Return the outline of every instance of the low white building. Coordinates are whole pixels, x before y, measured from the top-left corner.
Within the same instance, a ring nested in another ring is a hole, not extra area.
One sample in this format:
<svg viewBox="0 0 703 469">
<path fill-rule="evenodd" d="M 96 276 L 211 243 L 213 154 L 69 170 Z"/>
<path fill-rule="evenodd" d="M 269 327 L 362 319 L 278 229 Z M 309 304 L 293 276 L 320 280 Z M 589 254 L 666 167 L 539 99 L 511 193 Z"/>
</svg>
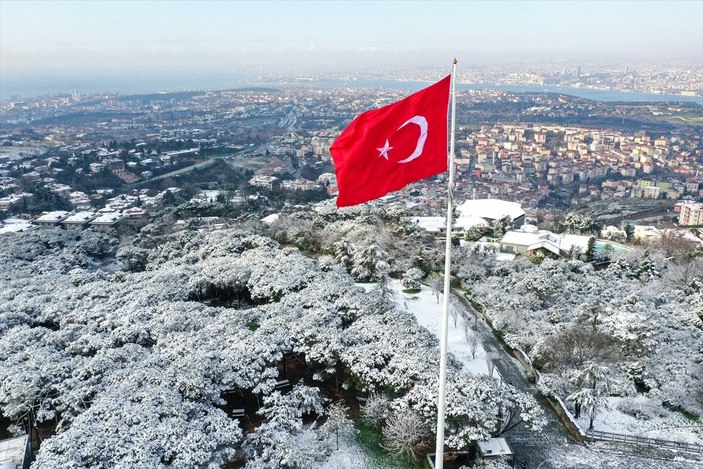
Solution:
<svg viewBox="0 0 703 469">
<path fill-rule="evenodd" d="M 112 228 L 115 228 L 127 218 L 122 212 L 112 212 L 108 213 L 104 213 L 99 216 L 93 220 L 89 222 L 89 226 L 102 231 L 108 230 Z"/>
<path fill-rule="evenodd" d="M 4 222 L 0 223 L 0 234 L 11 233 L 20 233 L 33 230 L 37 228 L 37 226 L 26 220 L 22 219 L 13 219 L 5 219 Z"/>
<path fill-rule="evenodd" d="M 316 182 L 310 181 L 303 179 L 296 180 L 286 180 L 281 183 L 281 187 L 284 189 L 296 191 L 309 191 L 319 189 L 320 185 Z"/>
<path fill-rule="evenodd" d="M 438 234 L 446 232 L 446 217 L 441 217 L 436 216 L 434 217 L 415 217 L 411 218 L 411 221 L 418 226 L 429 233 Z"/>
<path fill-rule="evenodd" d="M 547 230 L 538 230 L 534 225 L 525 225 L 522 230 L 510 231 L 503 236 L 500 242 L 500 252 L 519 255 L 532 255 L 542 250 L 547 251 L 557 256 L 561 256 L 559 236 Z"/>
<path fill-rule="evenodd" d="M 96 218 L 97 214 L 90 212 L 79 212 L 70 216 L 60 223 L 67 229 L 82 229 L 87 227 L 88 223 Z"/>
<path fill-rule="evenodd" d="M 279 179 L 274 176 L 269 176 L 259 175 L 255 176 L 249 180 L 249 185 L 256 187 L 263 187 L 269 189 L 273 189 L 274 186 L 278 184 Z"/>
<path fill-rule="evenodd" d="M 44 227 L 55 227 L 59 225 L 62 221 L 69 217 L 69 212 L 63 211 L 54 211 L 45 213 L 33 221 L 38 225 Z"/>
<path fill-rule="evenodd" d="M 69 203 L 77 209 L 85 211 L 90 208 L 92 204 L 91 200 L 88 195 L 82 192 L 78 191 L 74 191 L 69 194 Z"/>
<path fill-rule="evenodd" d="M 588 248 L 589 236 L 569 234 L 563 234 L 559 235 L 547 230 L 539 230 L 535 225 L 524 225 L 522 229 L 506 232 L 500 242 L 500 252 L 505 254 L 526 255 L 533 255 L 541 251 L 556 256 L 562 257 L 570 255 L 571 253 L 582 254 L 586 252 Z"/>
<path fill-rule="evenodd" d="M 461 218 L 468 217 L 478 217 L 483 219 L 489 224 L 498 219 L 508 216 L 512 219 L 514 227 L 519 227 L 524 224 L 525 212 L 519 203 L 506 201 L 498 199 L 472 199 L 458 205 L 456 209 L 459 214 L 457 218 L 457 223 Z"/>
<path fill-rule="evenodd" d="M 21 193 L 19 194 L 12 194 L 4 198 L 0 198 L 0 210 L 9 210 L 25 201 L 29 203 L 33 197 L 33 194 L 29 193 Z"/>
<path fill-rule="evenodd" d="M 105 164 L 103 163 L 90 163 L 89 168 L 90 166 L 90 171 L 93 173 L 98 173 L 103 170 L 104 167 L 105 169 Z"/>
</svg>

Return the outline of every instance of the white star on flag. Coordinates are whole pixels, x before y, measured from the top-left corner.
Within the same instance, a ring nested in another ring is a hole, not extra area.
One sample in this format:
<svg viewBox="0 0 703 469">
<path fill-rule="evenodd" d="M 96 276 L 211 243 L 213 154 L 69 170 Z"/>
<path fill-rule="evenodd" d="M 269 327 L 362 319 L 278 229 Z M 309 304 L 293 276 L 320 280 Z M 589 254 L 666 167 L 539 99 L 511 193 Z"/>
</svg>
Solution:
<svg viewBox="0 0 703 469">
<path fill-rule="evenodd" d="M 378 157 L 383 156 L 387 161 L 388 159 L 388 151 L 394 148 L 389 145 L 389 140 L 386 140 L 384 147 L 376 149 L 380 152 Z"/>
</svg>

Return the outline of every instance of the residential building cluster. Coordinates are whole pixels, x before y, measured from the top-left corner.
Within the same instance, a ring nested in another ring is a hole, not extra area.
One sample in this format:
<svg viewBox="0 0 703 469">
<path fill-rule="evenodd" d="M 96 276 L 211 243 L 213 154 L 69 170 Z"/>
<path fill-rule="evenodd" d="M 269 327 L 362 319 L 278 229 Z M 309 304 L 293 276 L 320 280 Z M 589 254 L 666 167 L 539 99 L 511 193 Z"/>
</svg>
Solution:
<svg viewBox="0 0 703 469">
<path fill-rule="evenodd" d="M 500 196 L 534 207 L 549 199 L 554 193 L 568 189 L 571 205 L 579 205 L 597 200 L 635 197 L 642 198 L 697 199 L 703 196 L 700 185 L 703 180 L 703 163 L 699 136 L 676 135 L 665 137 L 652 137 L 644 132 L 633 133 L 560 126 L 496 124 L 492 126 L 483 126 L 477 131 L 470 131 L 457 158 L 459 173 L 465 175 L 477 197 Z"/>
<path fill-rule="evenodd" d="M 48 212 L 63 211 L 78 217 L 66 223 L 79 223 L 83 213 L 120 212 L 133 207 L 138 196 L 141 208 L 149 212 L 149 196 L 155 192 L 142 189 L 148 183 L 175 178 L 187 183 L 190 173 L 222 159 L 232 168 L 250 171 L 243 183 L 250 189 L 284 190 L 288 194 L 327 192 L 330 197 L 336 195 L 336 182 L 329 147 L 342 129 L 358 114 L 404 98 L 408 93 L 407 89 L 289 87 L 214 91 L 165 93 L 126 96 L 111 94 L 53 96 L 15 100 L 0 107 L 0 209 L 10 217 L 41 206 Z M 530 95 L 494 90 L 466 90 L 458 93 L 457 168 L 455 195 L 458 201 L 498 198 L 520 203 L 532 218 L 538 210 L 555 212 L 601 200 L 658 199 L 698 202 L 702 197 L 703 136 L 689 127 L 661 130 L 633 131 L 605 127 L 569 125 L 544 122 L 653 118 L 689 112 L 671 103 L 653 103 L 649 105 L 610 104 L 557 95 Z M 418 214 L 431 215 L 442 209 L 446 197 L 445 174 L 413 184 L 387 197 L 417 208 Z M 506 115 L 518 115 L 522 123 L 501 123 Z M 132 206 L 114 207 L 116 197 L 123 197 Z"/>
</svg>

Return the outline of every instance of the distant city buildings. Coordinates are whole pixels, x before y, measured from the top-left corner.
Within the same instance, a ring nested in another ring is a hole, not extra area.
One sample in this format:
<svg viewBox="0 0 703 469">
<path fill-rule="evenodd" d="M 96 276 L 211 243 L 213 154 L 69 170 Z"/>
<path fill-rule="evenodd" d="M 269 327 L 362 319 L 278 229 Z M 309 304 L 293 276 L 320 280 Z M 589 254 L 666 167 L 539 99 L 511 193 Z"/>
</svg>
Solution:
<svg viewBox="0 0 703 469">
<path fill-rule="evenodd" d="M 339 133 L 358 113 L 407 97 L 405 89 L 284 88 L 231 90 L 123 96 L 113 94 L 49 96 L 0 104 L 0 208 L 5 218 L 23 214 L 28 220 L 41 218 L 44 211 L 67 211 L 67 220 L 38 222 L 67 228 L 86 227 L 108 213 L 123 214 L 100 225 L 125 226 L 143 224 L 160 198 L 140 188 L 155 187 L 163 179 L 192 188 L 190 172 L 221 161 L 247 176 L 238 181 L 240 192 L 227 187 L 227 205 L 239 205 L 265 197 L 256 188 L 285 191 L 285 197 L 306 203 L 338 192 L 329 147 Z M 675 103 L 606 103 L 553 94 L 523 94 L 500 90 L 462 90 L 458 92 L 457 175 L 454 193 L 457 201 L 467 201 L 457 207 L 456 230 L 468 230 L 480 223 L 488 225 L 503 215 L 510 215 L 516 228 L 539 213 L 551 221 L 568 207 L 628 199 L 689 202 L 702 201 L 703 134 L 683 125 L 670 126 L 691 114 L 686 105 Z M 415 183 L 385 199 L 411 207 L 421 218 L 440 216 L 446 197 L 445 175 Z M 586 84 L 593 78 L 592 69 L 582 68 L 503 73 L 501 83 L 550 83 L 563 80 Z M 200 195 L 231 183 L 221 177 L 215 177 L 192 201 L 197 204 L 222 202 L 221 198 Z M 689 226 L 699 220 L 692 206 L 669 217 Z M 491 72 L 463 71 L 460 80 L 499 79 Z M 619 124 L 639 119 L 652 124 L 647 130 Z M 482 212 L 477 208 L 487 199 L 500 200 Z M 696 85 L 699 76 L 681 74 L 688 85 Z M 421 71 L 411 76 L 429 80 L 434 71 Z M 501 121 L 500 117 L 519 117 L 520 122 Z M 79 120 L 64 120 L 65 115 L 83 115 Z M 660 79 L 651 74 L 650 83 Z"/>
<path fill-rule="evenodd" d="M 273 191 L 274 186 L 279 186 L 279 178 L 272 176 L 259 175 L 255 176 L 249 180 L 249 185 L 256 187 L 260 187 L 268 189 Z"/>
<path fill-rule="evenodd" d="M 699 225 L 703 225 L 703 203 L 688 203 L 680 205 L 680 212 L 678 221 L 680 225 L 684 226 Z"/>
</svg>

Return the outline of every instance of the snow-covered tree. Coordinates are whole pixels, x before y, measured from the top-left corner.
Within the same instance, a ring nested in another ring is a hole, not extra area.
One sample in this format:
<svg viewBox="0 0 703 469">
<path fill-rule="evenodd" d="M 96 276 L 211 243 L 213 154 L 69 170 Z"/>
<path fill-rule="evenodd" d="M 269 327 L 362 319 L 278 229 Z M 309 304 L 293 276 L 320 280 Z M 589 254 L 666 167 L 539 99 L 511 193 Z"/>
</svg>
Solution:
<svg viewBox="0 0 703 469">
<path fill-rule="evenodd" d="M 513 229 L 513 223 L 512 218 L 508 215 L 506 215 L 493 221 L 492 227 L 493 237 L 496 238 L 501 238 L 504 234 Z"/>
<path fill-rule="evenodd" d="M 354 428 L 353 422 L 348 416 L 349 409 L 342 401 L 338 401 L 329 405 L 326 410 L 327 419 L 321 428 L 321 430 L 334 436 L 337 450 L 339 449 L 339 435 L 346 436 L 353 434 L 355 429 Z"/>
<path fill-rule="evenodd" d="M 328 453 L 325 447 L 319 443 L 311 444 L 311 440 L 315 441 L 316 437 L 311 438 L 312 427 L 305 426 L 302 419 L 303 415 L 310 414 L 321 415 L 324 411 L 319 389 L 297 384 L 289 393 L 285 394 L 276 391 L 263 398 L 263 406 L 258 412 L 268 419 L 244 439 L 243 450 L 247 456 L 247 468 L 263 469 L 268 468 L 302 468 L 314 466 L 315 462 L 324 459 Z"/>
<path fill-rule="evenodd" d="M 315 424 L 303 424 L 323 412 L 321 388 L 334 382 L 355 392 L 382 391 L 393 397 L 393 409 L 411 409 L 425 420 L 431 419 L 436 398 L 437 339 L 410 316 L 385 303 L 378 291 L 364 292 L 341 267 L 322 266 L 293 248 L 282 248 L 269 238 L 237 230 L 209 232 L 185 231 L 156 238 L 144 232 L 134 244 L 148 253 L 144 267 L 129 269 L 114 255 L 115 240 L 106 235 L 44 230 L 4 239 L 0 246 L 0 406 L 4 415 L 15 420 L 32 414 L 37 422 L 58 421 L 57 433 L 43 443 L 37 467 L 103 466 L 108 467 L 216 467 L 233 458 L 233 451 L 249 454 L 248 467 L 315 467 L 332 449 Z M 495 425 L 496 416 L 510 408 L 539 420 L 528 397 L 488 380 L 478 385 L 450 358 L 451 379 L 448 440 L 458 448 L 487 435 Z M 367 219 L 361 228 L 346 212 L 330 210 L 312 215 L 308 222 L 332 223 L 347 230 L 350 246 L 368 246 L 368 233 L 380 233 L 378 247 L 388 248 L 384 236 L 397 232 L 420 236 L 396 214 L 364 209 L 349 212 Z M 256 431 L 244 436 L 236 421 L 222 410 L 226 393 L 258 397 L 264 405 Z M 293 357 L 321 387 L 293 385 L 286 394 L 274 390 L 288 359 Z M 412 265 L 431 265 L 433 253 L 413 248 L 408 248 L 404 262 L 387 259 L 404 272 Z M 543 293 L 545 304 L 555 301 L 555 291 L 538 281 L 532 288 Z M 553 267 L 546 273 L 561 282 L 568 275 Z M 400 226 L 370 229 L 381 220 Z M 672 322 L 685 316 L 671 308 Z M 317 241 L 323 246 L 330 241 L 321 235 Z M 691 402 L 689 396 L 679 393 L 682 402 Z"/>
<path fill-rule="evenodd" d="M 168 466 L 179 468 L 202 467 L 218 467 L 234 455 L 234 447 L 240 440 L 242 433 L 236 421 L 228 418 L 224 412 L 209 405 L 185 399 L 162 378 L 160 371 L 147 368 L 139 371 L 132 369 L 127 373 L 118 373 L 107 388 L 92 404 L 90 408 L 76 418 L 68 429 L 45 441 L 33 466 L 52 469 L 71 467 L 145 467 L 154 468 Z"/>
<path fill-rule="evenodd" d="M 409 461 L 417 461 L 418 457 L 428 445 L 428 441 L 429 433 L 426 428 L 424 421 L 416 414 L 407 410 L 394 413 L 388 420 L 383 430 L 384 442 L 384 447 L 393 453 Z"/>
<path fill-rule="evenodd" d="M 589 425 L 588 429 L 591 430 L 594 428 L 593 422 L 598 411 L 605 405 L 606 401 L 602 395 L 598 394 L 596 390 L 589 388 L 582 388 L 566 397 L 568 401 L 573 401 L 576 409 L 575 415 L 578 419 L 582 408 L 585 411 L 589 418 Z"/>
<path fill-rule="evenodd" d="M 661 259 L 654 254 L 645 257 L 643 250 L 624 253 L 614 253 L 609 268 L 597 270 L 577 260 L 546 260 L 539 266 L 520 261 L 500 264 L 479 282 L 471 283 L 471 299 L 484 306 L 495 327 L 510 345 L 524 350 L 542 370 L 540 386 L 552 386 L 544 392 L 555 392 L 563 398 L 581 389 L 563 377 L 577 371 L 589 362 L 609 367 L 616 384 L 610 391 L 616 395 L 629 395 L 635 385 L 644 395 L 674 408 L 680 408 L 699 415 L 703 410 L 696 388 L 702 378 L 690 364 L 698 362 L 699 346 L 703 336 L 699 282 L 701 276 L 695 264 L 687 265 Z M 639 275 L 647 279 L 647 289 L 642 289 L 642 280 L 636 277 L 643 263 L 643 268 Z"/>
<path fill-rule="evenodd" d="M 574 402 L 577 418 L 579 417 L 581 409 L 584 409 L 589 417 L 589 429 L 593 429 L 593 422 L 597 413 L 606 403 L 605 398 L 610 394 L 611 386 L 613 382 L 610 369 L 604 366 L 592 362 L 586 364 L 571 376 L 572 382 L 577 385 L 578 390 L 567 396 L 567 400 Z"/>
<path fill-rule="evenodd" d="M 352 260 L 353 266 L 351 272 L 354 277 L 360 281 L 368 281 L 377 280 L 379 277 L 387 274 L 389 269 L 387 261 L 388 255 L 377 243 L 372 244 L 356 250 Z"/>
<path fill-rule="evenodd" d="M 135 272 L 143 271 L 145 269 L 148 257 L 148 250 L 133 246 L 124 246 L 117 251 L 116 256 L 117 260 L 124 262 L 128 271 Z"/>
<path fill-rule="evenodd" d="M 390 415 L 390 403 L 387 397 L 382 394 L 376 393 L 371 393 L 361 406 L 361 411 L 364 419 L 374 427 L 380 429 L 383 425 Z"/>
<path fill-rule="evenodd" d="M 425 274 L 419 269 L 414 267 L 407 270 L 404 274 L 402 279 L 402 283 L 405 288 L 409 290 L 419 290 L 421 286 L 421 282 Z"/>
<path fill-rule="evenodd" d="M 599 234 L 602 224 L 590 214 L 581 214 L 573 212 L 567 213 L 563 222 L 564 230 L 569 233 L 584 234 Z"/>
</svg>

